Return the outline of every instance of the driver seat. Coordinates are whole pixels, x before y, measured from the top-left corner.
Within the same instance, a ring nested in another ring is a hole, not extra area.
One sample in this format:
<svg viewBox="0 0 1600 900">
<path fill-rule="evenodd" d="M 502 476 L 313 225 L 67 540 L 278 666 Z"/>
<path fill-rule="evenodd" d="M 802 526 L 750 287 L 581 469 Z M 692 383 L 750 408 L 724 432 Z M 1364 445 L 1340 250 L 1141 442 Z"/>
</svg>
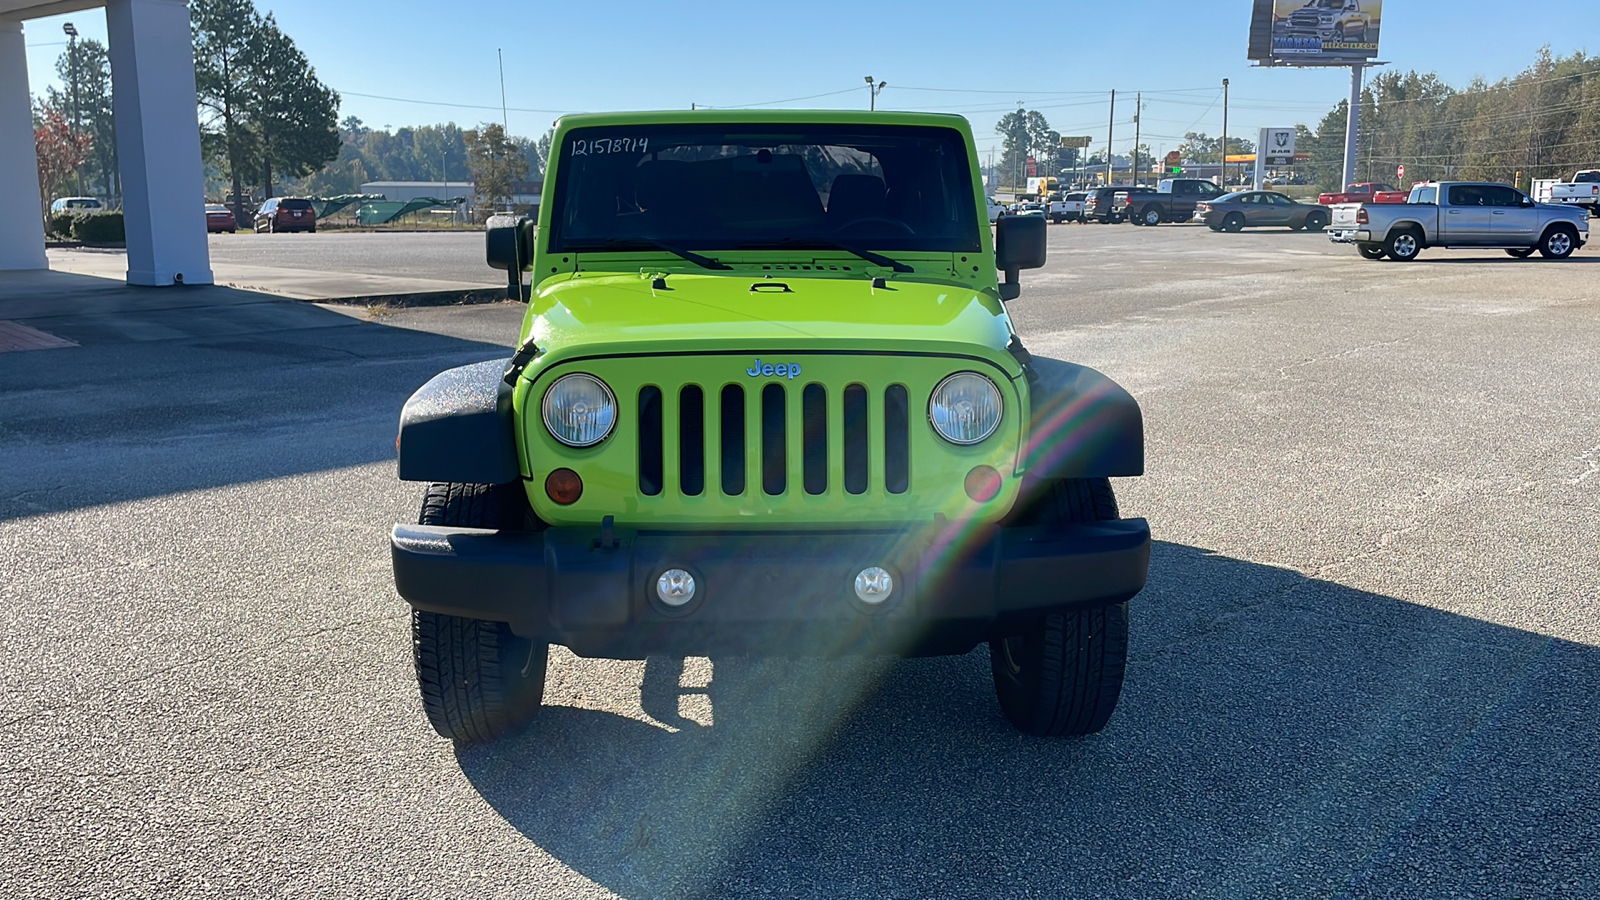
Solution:
<svg viewBox="0 0 1600 900">
<path fill-rule="evenodd" d="M 835 177 L 831 185 L 827 213 L 830 224 L 836 228 L 863 218 L 887 218 L 887 190 L 882 179 L 872 175 L 858 174 L 842 174 Z"/>
</svg>

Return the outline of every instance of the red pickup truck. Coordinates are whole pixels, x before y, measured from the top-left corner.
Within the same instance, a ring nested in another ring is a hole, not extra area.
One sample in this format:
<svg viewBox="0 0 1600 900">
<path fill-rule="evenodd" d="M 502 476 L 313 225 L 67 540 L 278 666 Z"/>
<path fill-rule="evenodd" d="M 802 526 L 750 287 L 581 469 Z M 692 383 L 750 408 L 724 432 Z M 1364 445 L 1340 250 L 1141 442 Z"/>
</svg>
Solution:
<svg viewBox="0 0 1600 900">
<path fill-rule="evenodd" d="M 1342 203 L 1406 203 L 1409 193 L 1398 191 L 1390 185 L 1378 183 L 1355 183 L 1347 186 L 1343 193 L 1321 193 L 1316 202 L 1321 205 L 1330 205 Z"/>
</svg>

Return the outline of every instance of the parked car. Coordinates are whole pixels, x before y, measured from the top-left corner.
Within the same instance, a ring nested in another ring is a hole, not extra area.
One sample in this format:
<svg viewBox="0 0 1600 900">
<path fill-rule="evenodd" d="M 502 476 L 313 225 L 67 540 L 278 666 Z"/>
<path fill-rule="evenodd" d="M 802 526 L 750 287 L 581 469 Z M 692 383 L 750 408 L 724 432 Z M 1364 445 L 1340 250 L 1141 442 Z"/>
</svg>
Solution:
<svg viewBox="0 0 1600 900">
<path fill-rule="evenodd" d="M 1019 204 L 1014 207 L 1014 214 L 1019 215 L 1033 215 L 1044 216 L 1046 212 L 1045 204 L 1037 202 L 1028 202 Z"/>
<path fill-rule="evenodd" d="M 986 196 L 987 211 L 988 221 L 992 224 L 998 221 L 1000 217 L 1006 214 L 1006 209 L 1004 205 L 1000 204 L 991 196 Z"/>
<path fill-rule="evenodd" d="M 1064 222 L 1081 221 L 1086 197 L 1086 192 L 1071 192 L 1060 196 L 1060 198 L 1050 202 L 1048 212 L 1050 220 L 1057 224 Z"/>
<path fill-rule="evenodd" d="M 1579 207 L 1538 203 L 1516 188 L 1505 184 L 1472 182 L 1428 182 L 1414 188 L 1405 204 L 1342 204 L 1334 207 L 1330 241 L 1355 244 L 1361 255 L 1369 260 L 1387 257 L 1397 261 L 1411 261 L 1426 247 L 1467 248 L 1498 248 L 1517 258 L 1526 258 L 1536 250 L 1549 259 L 1564 259 L 1587 242 L 1588 230 L 1587 214 Z"/>
<path fill-rule="evenodd" d="M 1154 194 L 1129 194 L 1128 203 L 1132 210 L 1127 219 L 1137 225 L 1153 226 L 1165 222 L 1187 222 L 1192 219 L 1197 205 L 1204 201 L 1219 197 L 1225 192 L 1209 180 L 1194 178 L 1161 179 Z"/>
<path fill-rule="evenodd" d="M 1400 191 L 1389 185 L 1380 183 L 1354 183 L 1346 186 L 1344 192 L 1326 192 L 1319 195 L 1317 201 L 1319 205 L 1330 206 L 1341 203 L 1358 203 L 1362 202 L 1385 203 L 1405 203 L 1408 195 L 1406 191 Z"/>
<path fill-rule="evenodd" d="M 1086 193 L 1083 214 L 1084 221 L 1094 221 L 1104 224 L 1114 224 L 1122 221 L 1122 211 L 1115 206 L 1116 195 L 1120 192 L 1126 195 L 1131 192 L 1142 193 L 1155 193 L 1155 188 L 1143 187 L 1113 186 L 1092 189 Z"/>
<path fill-rule="evenodd" d="M 1320 205 L 1300 203 L 1278 191 L 1236 191 L 1198 204 L 1194 214 L 1195 219 L 1204 223 L 1214 231 L 1239 232 L 1243 227 L 1283 226 L 1295 231 L 1305 230 L 1322 231 L 1331 221 L 1330 209 Z"/>
<path fill-rule="evenodd" d="M 274 197 L 266 200 L 256 212 L 253 224 L 254 231 L 261 232 L 301 231 L 314 233 L 316 229 L 316 211 L 310 200 L 302 198 L 282 197 Z"/>
<path fill-rule="evenodd" d="M 205 208 L 207 232 L 220 232 L 235 233 L 238 226 L 233 212 L 225 206 L 218 204 L 207 204 Z"/>
<path fill-rule="evenodd" d="M 105 205 L 100 199 L 93 197 L 62 197 L 53 201 L 50 207 L 50 213 L 57 213 L 71 211 L 91 211 L 104 209 Z"/>
<path fill-rule="evenodd" d="M 1587 209 L 1591 217 L 1600 217 L 1600 169 L 1578 171 L 1570 182 L 1561 182 L 1557 179 L 1534 179 L 1532 195 L 1536 202 L 1577 206 Z"/>
</svg>

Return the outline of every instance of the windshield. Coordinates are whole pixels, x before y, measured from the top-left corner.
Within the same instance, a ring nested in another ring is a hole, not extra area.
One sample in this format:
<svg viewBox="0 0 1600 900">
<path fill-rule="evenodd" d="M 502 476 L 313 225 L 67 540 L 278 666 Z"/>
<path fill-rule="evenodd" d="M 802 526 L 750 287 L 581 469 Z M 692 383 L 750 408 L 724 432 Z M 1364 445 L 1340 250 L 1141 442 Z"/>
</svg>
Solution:
<svg viewBox="0 0 1600 900">
<path fill-rule="evenodd" d="M 554 194 L 551 251 L 650 249 L 652 240 L 690 249 L 828 248 L 833 241 L 880 249 L 975 252 L 980 248 L 973 181 L 964 138 L 956 131 L 943 128 L 827 125 L 762 126 L 679 125 L 578 129 L 566 134 Z"/>
</svg>

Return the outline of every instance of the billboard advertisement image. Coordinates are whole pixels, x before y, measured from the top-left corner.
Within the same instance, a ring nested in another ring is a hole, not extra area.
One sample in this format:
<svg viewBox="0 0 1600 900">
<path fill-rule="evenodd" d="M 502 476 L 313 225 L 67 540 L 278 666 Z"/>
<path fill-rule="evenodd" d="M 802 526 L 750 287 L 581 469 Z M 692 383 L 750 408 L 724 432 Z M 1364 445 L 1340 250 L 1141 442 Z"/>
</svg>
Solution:
<svg viewBox="0 0 1600 900">
<path fill-rule="evenodd" d="M 1363 62 L 1377 56 L 1381 19 L 1382 0 L 1254 0 L 1248 58 L 1272 65 L 1337 65 Z"/>
</svg>

